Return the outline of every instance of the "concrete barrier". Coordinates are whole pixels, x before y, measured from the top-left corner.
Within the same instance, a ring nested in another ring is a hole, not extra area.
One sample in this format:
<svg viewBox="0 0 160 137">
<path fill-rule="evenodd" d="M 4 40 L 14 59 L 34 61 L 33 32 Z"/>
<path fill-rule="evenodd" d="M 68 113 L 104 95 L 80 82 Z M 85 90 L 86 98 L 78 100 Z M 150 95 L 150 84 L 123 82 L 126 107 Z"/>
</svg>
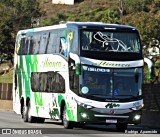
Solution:
<svg viewBox="0 0 160 137">
<path fill-rule="evenodd" d="M 11 111 L 13 111 L 13 101 L 11 100 L 0 100 L 0 110 Z"/>
</svg>

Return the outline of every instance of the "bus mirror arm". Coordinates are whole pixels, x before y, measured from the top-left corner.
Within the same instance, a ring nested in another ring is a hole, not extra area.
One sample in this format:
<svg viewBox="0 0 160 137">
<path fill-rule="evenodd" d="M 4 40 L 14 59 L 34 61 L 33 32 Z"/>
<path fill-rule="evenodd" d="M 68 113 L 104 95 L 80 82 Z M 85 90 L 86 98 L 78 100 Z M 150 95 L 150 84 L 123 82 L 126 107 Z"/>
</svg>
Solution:
<svg viewBox="0 0 160 137">
<path fill-rule="evenodd" d="M 76 73 L 76 75 L 81 75 L 81 66 L 80 59 L 78 55 L 73 53 L 70 53 L 70 58 L 75 61 Z"/>
<path fill-rule="evenodd" d="M 153 79 L 154 77 L 154 66 L 153 62 L 149 59 L 148 58 L 144 58 L 144 62 L 146 62 L 148 66 L 148 72 L 149 70 L 148 75 L 148 79 Z"/>
</svg>

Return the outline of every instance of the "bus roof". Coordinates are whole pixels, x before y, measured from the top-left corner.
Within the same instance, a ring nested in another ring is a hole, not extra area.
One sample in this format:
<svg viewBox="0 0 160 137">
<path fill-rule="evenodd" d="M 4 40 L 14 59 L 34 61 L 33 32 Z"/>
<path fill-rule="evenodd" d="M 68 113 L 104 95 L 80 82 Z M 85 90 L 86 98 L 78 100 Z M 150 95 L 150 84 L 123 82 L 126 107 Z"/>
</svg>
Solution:
<svg viewBox="0 0 160 137">
<path fill-rule="evenodd" d="M 17 33 L 20 34 L 24 34 L 34 32 L 45 31 L 46 30 L 47 31 L 48 30 L 60 28 L 66 28 L 67 27 L 66 24 L 60 24 L 58 25 L 48 26 L 33 28 L 31 29 L 21 30 Z"/>
<path fill-rule="evenodd" d="M 111 29 L 131 29 L 129 30 L 133 29 L 137 29 L 135 27 L 131 26 L 124 25 L 118 24 L 107 24 L 100 22 L 66 22 L 68 23 L 56 25 L 50 26 L 41 27 L 29 29 L 23 30 L 21 30 L 17 33 L 20 34 L 24 34 L 34 32 L 36 32 L 48 30 L 60 28 L 72 27 L 83 28 L 96 28 Z"/>
<path fill-rule="evenodd" d="M 69 26 L 82 27 L 86 28 L 84 27 L 98 27 L 109 28 L 107 29 L 111 28 L 114 29 L 112 28 L 117 28 L 121 29 L 119 28 L 124 29 L 137 29 L 135 27 L 131 26 L 124 25 L 120 24 L 107 24 L 100 22 L 67 22 L 66 25 Z"/>
</svg>

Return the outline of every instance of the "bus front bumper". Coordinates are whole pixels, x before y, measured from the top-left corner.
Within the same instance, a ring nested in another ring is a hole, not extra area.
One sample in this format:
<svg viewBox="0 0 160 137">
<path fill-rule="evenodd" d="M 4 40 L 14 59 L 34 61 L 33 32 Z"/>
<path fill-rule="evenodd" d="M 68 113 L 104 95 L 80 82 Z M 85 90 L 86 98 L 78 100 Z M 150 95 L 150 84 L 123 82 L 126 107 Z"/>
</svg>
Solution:
<svg viewBox="0 0 160 137">
<path fill-rule="evenodd" d="M 84 123 L 89 123 L 110 124 L 124 123 L 125 124 L 140 124 L 141 122 L 142 110 L 140 110 L 132 111 L 132 112 L 119 115 L 115 114 L 106 114 L 93 111 L 82 107 L 78 106 L 78 113 L 77 122 Z"/>
</svg>

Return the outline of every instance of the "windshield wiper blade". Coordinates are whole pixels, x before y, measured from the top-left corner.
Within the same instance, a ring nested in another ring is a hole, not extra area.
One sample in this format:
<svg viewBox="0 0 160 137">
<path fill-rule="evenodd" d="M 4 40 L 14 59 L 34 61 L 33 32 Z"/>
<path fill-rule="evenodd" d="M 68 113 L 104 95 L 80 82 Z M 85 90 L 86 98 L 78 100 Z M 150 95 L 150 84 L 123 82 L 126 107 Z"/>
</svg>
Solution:
<svg viewBox="0 0 160 137">
<path fill-rule="evenodd" d="M 119 96 L 125 96 L 123 97 L 127 96 L 134 97 L 134 98 L 138 96 L 130 95 L 114 95 L 114 97 Z"/>
<path fill-rule="evenodd" d="M 103 96 L 105 95 L 97 94 L 90 94 L 86 96 L 93 96 L 91 97 L 99 96 Z"/>
</svg>

